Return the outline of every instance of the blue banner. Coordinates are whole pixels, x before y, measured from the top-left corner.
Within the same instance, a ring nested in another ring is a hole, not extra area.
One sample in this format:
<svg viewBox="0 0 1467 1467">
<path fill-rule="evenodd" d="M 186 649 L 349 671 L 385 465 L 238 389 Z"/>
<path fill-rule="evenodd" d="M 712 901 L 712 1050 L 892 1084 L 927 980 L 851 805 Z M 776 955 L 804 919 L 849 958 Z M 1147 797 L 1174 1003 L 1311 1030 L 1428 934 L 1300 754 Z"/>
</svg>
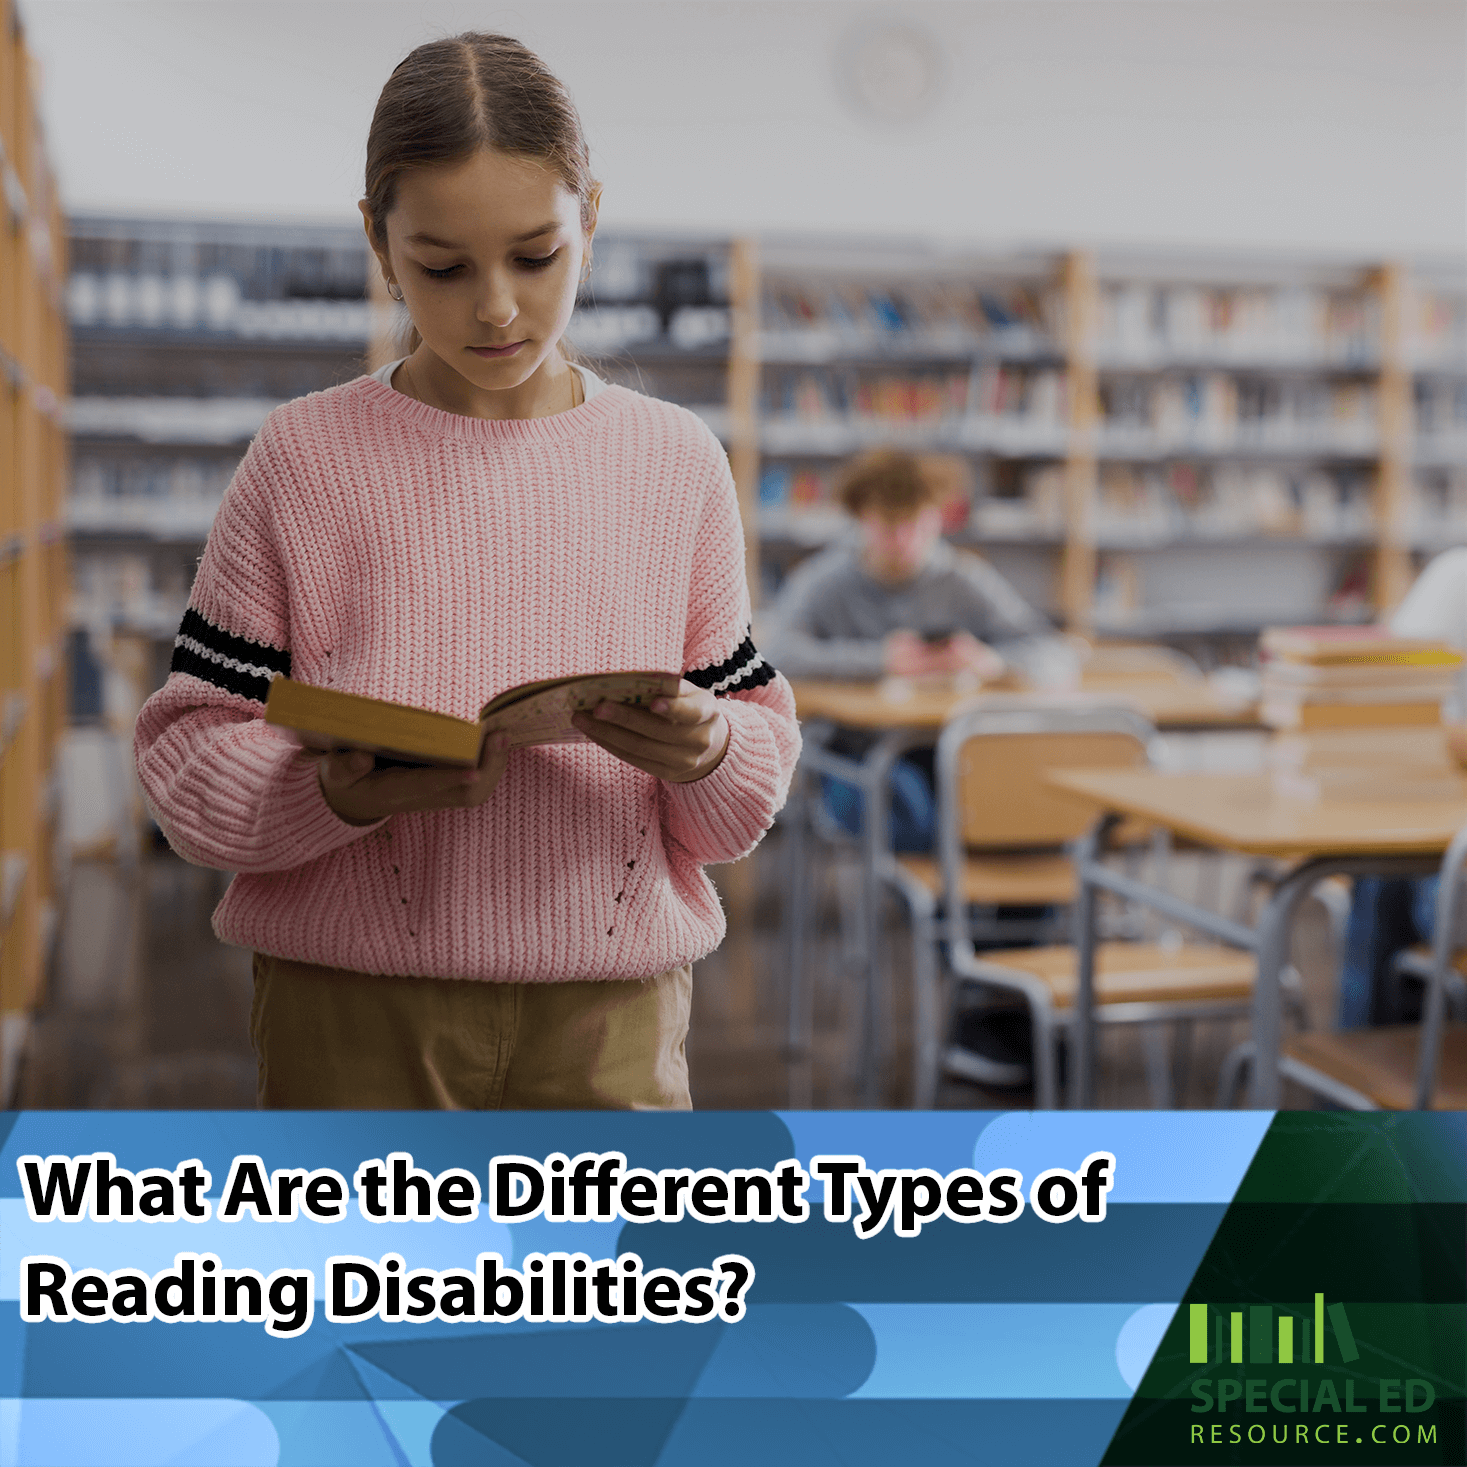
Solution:
<svg viewBox="0 0 1467 1467">
<path fill-rule="evenodd" d="M 0 1461 L 36 1467 L 218 1467 L 683 1464 L 1010 1460 L 1067 1467 L 1133 1460 L 1191 1460 L 1149 1442 L 1142 1386 L 1164 1340 L 1179 1338 L 1183 1374 L 1153 1391 L 1190 1434 L 1194 1376 L 1230 1371 L 1225 1334 L 1201 1367 L 1183 1358 L 1203 1319 L 1229 1319 L 1225 1304 L 1182 1305 L 1276 1119 L 1271 1113 L 91 1113 L 7 1115 L 0 1187 Z M 1437 1129 L 1412 1173 L 1419 1203 L 1455 1207 L 1467 1198 L 1460 1117 L 1392 1118 Z M 1342 1143 L 1404 1149 L 1375 1117 L 1336 1118 Z M 1229 1386 L 1210 1393 L 1206 1429 L 1228 1425 Z M 1432 1411 L 1464 1392 L 1436 1366 Z M 1337 1319 L 1371 1317 L 1331 1282 Z M 1264 1460 L 1218 1438 L 1207 1460 Z M 1411 1454 L 1357 1460 L 1439 1460 L 1412 1438 Z M 1407 1389 L 1400 1383 L 1377 1394 L 1387 1410 Z M 1381 1416 L 1392 1429 L 1419 1416 Z"/>
</svg>

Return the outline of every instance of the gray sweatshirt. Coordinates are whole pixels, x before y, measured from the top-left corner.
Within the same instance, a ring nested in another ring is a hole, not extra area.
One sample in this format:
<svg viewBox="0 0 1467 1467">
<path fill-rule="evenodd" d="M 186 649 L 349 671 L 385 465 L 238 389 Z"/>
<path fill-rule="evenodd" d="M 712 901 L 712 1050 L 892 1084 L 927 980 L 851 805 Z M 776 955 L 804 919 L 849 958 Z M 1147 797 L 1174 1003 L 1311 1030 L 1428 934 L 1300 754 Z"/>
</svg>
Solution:
<svg viewBox="0 0 1467 1467">
<path fill-rule="evenodd" d="M 873 680 L 883 676 L 883 637 L 900 628 L 926 634 L 964 629 L 1020 667 L 1052 636 L 1052 628 L 991 565 L 979 557 L 939 541 L 920 572 L 906 584 L 892 588 L 873 579 L 862 567 L 859 534 L 855 533 L 807 559 L 793 570 L 782 588 L 762 635 L 763 651 L 772 665 L 788 677 Z"/>
</svg>

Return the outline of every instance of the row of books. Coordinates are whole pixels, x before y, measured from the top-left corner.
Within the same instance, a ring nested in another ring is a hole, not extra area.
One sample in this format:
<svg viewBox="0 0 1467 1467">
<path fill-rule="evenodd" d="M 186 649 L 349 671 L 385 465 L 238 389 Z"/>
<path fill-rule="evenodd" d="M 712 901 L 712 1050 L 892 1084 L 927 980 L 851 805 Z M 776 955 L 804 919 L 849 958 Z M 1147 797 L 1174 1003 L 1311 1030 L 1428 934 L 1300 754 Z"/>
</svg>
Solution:
<svg viewBox="0 0 1467 1467">
<path fill-rule="evenodd" d="M 1307 731 L 1336 728 L 1434 725 L 1441 721 L 1441 705 L 1453 693 L 1464 657 L 1440 640 L 1393 637 L 1385 627 L 1270 628 L 1259 638 L 1262 669 L 1261 718 L 1273 728 Z"/>
<path fill-rule="evenodd" d="M 1160 466 L 1106 464 L 1101 471 L 1095 516 L 1096 538 L 1168 541 L 1180 538 L 1242 538 L 1258 535 L 1302 537 L 1325 540 L 1348 540 L 1369 537 L 1373 528 L 1373 500 L 1367 476 L 1314 470 L 1292 472 L 1271 466 L 1181 462 Z"/>
<path fill-rule="evenodd" d="M 141 274 L 114 272 L 104 275 L 79 270 L 70 275 L 67 286 L 67 311 L 73 327 L 227 333 L 249 338 L 366 341 L 372 336 L 373 310 L 366 300 L 318 299 L 255 300 L 244 297 L 238 279 L 224 272 L 206 276 Z"/>
<path fill-rule="evenodd" d="M 1182 449 L 1219 452 L 1370 455 L 1379 444 L 1377 390 L 1370 381 L 1238 377 L 1222 371 L 1161 377 L 1109 376 L 1100 383 L 1100 450 L 1107 455 L 1147 457 Z M 1065 432 L 1070 414 L 1068 373 L 1055 368 L 988 363 L 964 372 L 889 372 L 848 368 L 831 371 L 769 371 L 763 408 L 766 423 L 867 423 L 952 425 L 977 419 L 1019 421 L 1056 433 Z"/>
<path fill-rule="evenodd" d="M 138 457 L 100 458 L 83 453 L 73 460 L 72 491 L 66 502 L 66 524 L 71 533 L 89 536 L 122 535 L 161 540 L 200 542 L 205 539 L 236 466 L 233 462 L 180 456 L 169 458 Z"/>
<path fill-rule="evenodd" d="M 1459 466 L 1440 470 L 1418 470 L 1414 477 L 1409 512 L 1410 533 L 1422 541 L 1458 543 L 1467 538 L 1467 468 Z"/>
<path fill-rule="evenodd" d="M 103 275 L 79 270 L 70 276 L 67 289 L 68 315 L 74 327 L 202 332 L 268 339 L 316 339 L 363 342 L 372 338 L 375 308 L 366 300 L 312 299 L 257 300 L 246 297 L 236 276 L 222 272 L 203 277 L 187 274 L 167 276 L 116 271 Z M 643 303 L 583 306 L 574 313 L 569 332 L 571 341 L 588 354 L 617 353 L 655 342 L 664 336 L 664 316 L 653 305 Z M 684 305 L 668 313 L 665 336 L 676 349 L 691 351 L 725 344 L 730 334 L 730 311 L 717 305 Z"/>
<path fill-rule="evenodd" d="M 1467 458 L 1467 380 L 1443 378 L 1428 378 L 1416 381 L 1414 395 L 1414 424 L 1417 454 L 1424 458 L 1462 461 Z"/>
<path fill-rule="evenodd" d="M 835 419 L 926 423 L 951 422 L 968 416 L 1019 417 L 1061 428 L 1068 417 L 1067 377 L 1063 370 L 987 364 L 966 372 L 887 373 L 844 370 L 832 372 L 770 373 L 763 410 L 770 418 L 811 422 Z"/>
<path fill-rule="evenodd" d="M 1233 540 L 1259 536 L 1292 537 L 1347 543 L 1368 538 L 1374 532 L 1373 497 L 1367 474 L 1317 469 L 1290 471 L 1271 466 L 1221 465 L 1183 461 L 1164 465 L 1106 464 L 1101 468 L 1092 525 L 1097 542 L 1138 546 L 1184 541 Z M 974 532 L 1000 537 L 1059 537 L 1066 531 L 1066 475 L 1062 464 L 1029 464 L 1010 487 L 1016 492 L 979 499 L 972 510 Z"/>
<path fill-rule="evenodd" d="M 945 343 L 961 351 L 963 343 L 998 340 L 1015 349 L 1050 347 L 1059 339 L 1062 307 L 1059 291 L 1046 286 L 1020 282 L 977 284 L 946 279 L 895 285 L 831 281 L 822 282 L 768 280 L 764 288 L 761 323 L 772 351 L 797 345 L 787 338 L 801 338 L 809 345 L 923 344 L 934 349 Z"/>
<path fill-rule="evenodd" d="M 182 562 L 161 573 L 146 554 L 110 550 L 93 552 L 79 551 L 73 554 L 69 624 L 74 627 L 107 627 L 122 626 L 170 638 L 176 632 L 191 591 L 182 573 Z"/>
<path fill-rule="evenodd" d="M 1106 282 L 1098 293 L 1097 351 L 1103 360 L 1149 365 L 1209 361 L 1291 366 L 1302 364 L 1348 369 L 1376 366 L 1381 353 L 1382 305 L 1379 293 L 1367 288 L 1340 289 L 1305 285 L 1259 286 Z M 797 351 L 800 338 L 814 348 L 880 344 L 934 348 L 967 340 L 1057 349 L 1064 336 L 1064 296 L 1056 283 L 937 281 L 898 285 L 773 279 L 765 287 L 761 322 L 775 349 Z M 1425 288 L 1415 293 L 1407 319 L 1408 358 L 1424 370 L 1467 366 L 1467 298 Z"/>
<path fill-rule="evenodd" d="M 106 459 L 85 455 L 74 459 L 70 495 L 73 501 L 104 501 L 121 497 L 165 498 L 218 504 L 235 471 L 234 463 L 183 456 Z"/>
<path fill-rule="evenodd" d="M 74 438 L 125 438 L 154 443 L 236 445 L 249 442 L 278 400 L 252 397 L 137 397 L 90 395 L 69 399 L 65 415 L 68 428 Z"/>
<path fill-rule="evenodd" d="M 1371 292 L 1325 290 L 1300 286 L 1267 288 L 1125 283 L 1101 286 L 1097 346 L 1101 356 L 1147 364 L 1172 359 L 1286 364 L 1309 362 L 1339 366 L 1368 365 L 1379 356 L 1380 314 L 1379 298 Z"/>
<path fill-rule="evenodd" d="M 1128 376 L 1104 378 L 1100 387 L 1102 426 L 1115 449 L 1132 440 L 1140 450 L 1187 443 L 1202 447 L 1289 451 L 1314 449 L 1369 452 L 1379 440 L 1377 391 L 1370 381 L 1239 377 L 1221 371 L 1155 378 Z"/>
<path fill-rule="evenodd" d="M 1467 296 L 1419 289 L 1415 294 L 1415 309 L 1411 323 L 1410 354 L 1413 365 L 1420 369 L 1440 368 L 1462 370 L 1467 368 Z"/>
<path fill-rule="evenodd" d="M 663 315 L 655 306 L 644 304 L 602 304 L 579 307 L 574 313 L 567 332 L 568 339 L 579 350 L 591 356 L 612 355 L 659 343 L 663 336 Z M 672 311 L 667 320 L 666 339 L 676 350 L 693 351 L 724 346 L 731 335 L 731 317 L 728 308 L 718 306 L 684 306 Z"/>
</svg>

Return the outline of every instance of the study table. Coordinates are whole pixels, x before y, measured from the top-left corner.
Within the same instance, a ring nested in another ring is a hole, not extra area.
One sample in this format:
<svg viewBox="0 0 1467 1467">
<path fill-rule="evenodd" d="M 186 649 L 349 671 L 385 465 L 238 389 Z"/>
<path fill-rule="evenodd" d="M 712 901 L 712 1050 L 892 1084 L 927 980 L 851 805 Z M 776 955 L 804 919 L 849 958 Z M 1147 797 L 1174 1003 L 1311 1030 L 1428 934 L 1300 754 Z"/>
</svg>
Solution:
<svg viewBox="0 0 1467 1467">
<path fill-rule="evenodd" d="M 880 683 L 827 681 L 808 679 L 792 680 L 798 717 L 865 731 L 937 732 L 957 708 L 1020 699 L 1027 703 L 1071 705 L 1080 700 L 1132 707 L 1161 730 L 1258 728 L 1256 703 L 1226 699 L 1204 681 L 1192 683 L 1164 679 L 1084 679 L 1077 690 L 1014 690 L 982 689 L 964 692 L 951 687 L 941 688 L 916 680 L 888 679 Z"/>
<path fill-rule="evenodd" d="M 1152 676 L 1135 678 L 1108 676 L 1084 680 L 1075 690 L 964 689 L 944 680 L 886 679 L 879 683 L 798 679 L 791 683 L 806 739 L 792 795 L 791 866 L 786 942 L 790 978 L 789 1047 L 794 1056 L 808 1055 L 812 1037 L 811 997 L 803 964 L 803 923 L 799 915 L 809 895 L 805 854 L 806 826 L 820 795 L 814 777 L 825 775 L 851 783 L 862 791 L 865 815 L 861 836 L 864 883 L 863 944 L 867 972 L 862 1081 L 865 1104 L 875 1104 L 880 1090 L 879 1031 L 887 1009 L 886 978 L 877 962 L 881 884 L 890 855 L 888 778 L 895 763 L 910 749 L 934 745 L 944 723 L 960 708 L 979 706 L 1122 706 L 1134 709 L 1163 731 L 1258 728 L 1256 704 L 1224 698 L 1208 682 Z M 876 736 L 859 759 L 836 753 L 826 745 L 839 728 Z M 791 1106 L 810 1104 L 808 1070 L 792 1082 Z"/>
<path fill-rule="evenodd" d="M 1320 881 L 1332 875 L 1426 875 L 1436 873 L 1455 834 L 1467 824 L 1467 779 L 1457 774 L 1410 775 L 1359 769 L 1311 790 L 1291 791 L 1272 774 L 1173 774 L 1142 770 L 1055 770 L 1047 778 L 1054 787 L 1084 798 L 1104 813 L 1075 851 L 1078 892 L 1075 916 L 1078 979 L 1074 1095 L 1080 1108 L 1093 1103 L 1094 1039 L 1093 985 L 1098 895 L 1103 890 L 1152 909 L 1231 945 L 1256 952 L 1258 965 L 1252 1012 L 1253 1063 L 1249 1099 L 1253 1107 L 1274 1108 L 1280 1104 L 1281 974 L 1288 962 L 1291 922 L 1299 904 Z M 1284 860 L 1293 864 L 1271 895 L 1254 927 L 1232 920 L 1103 864 L 1104 840 L 1111 826 L 1135 817 L 1214 850 Z"/>
</svg>

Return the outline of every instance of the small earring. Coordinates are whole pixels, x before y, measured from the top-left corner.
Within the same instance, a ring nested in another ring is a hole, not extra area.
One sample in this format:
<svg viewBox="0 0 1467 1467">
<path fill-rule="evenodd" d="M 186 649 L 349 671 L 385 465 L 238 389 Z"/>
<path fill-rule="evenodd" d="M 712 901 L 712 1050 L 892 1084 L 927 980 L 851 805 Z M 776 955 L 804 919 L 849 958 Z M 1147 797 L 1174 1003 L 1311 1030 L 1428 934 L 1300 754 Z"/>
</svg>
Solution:
<svg viewBox="0 0 1467 1467">
<path fill-rule="evenodd" d="M 401 302 L 405 299 L 400 287 L 400 285 L 397 290 L 394 294 L 394 287 L 397 283 L 390 279 L 386 284 L 386 288 L 390 298 L 397 302 Z"/>
</svg>

